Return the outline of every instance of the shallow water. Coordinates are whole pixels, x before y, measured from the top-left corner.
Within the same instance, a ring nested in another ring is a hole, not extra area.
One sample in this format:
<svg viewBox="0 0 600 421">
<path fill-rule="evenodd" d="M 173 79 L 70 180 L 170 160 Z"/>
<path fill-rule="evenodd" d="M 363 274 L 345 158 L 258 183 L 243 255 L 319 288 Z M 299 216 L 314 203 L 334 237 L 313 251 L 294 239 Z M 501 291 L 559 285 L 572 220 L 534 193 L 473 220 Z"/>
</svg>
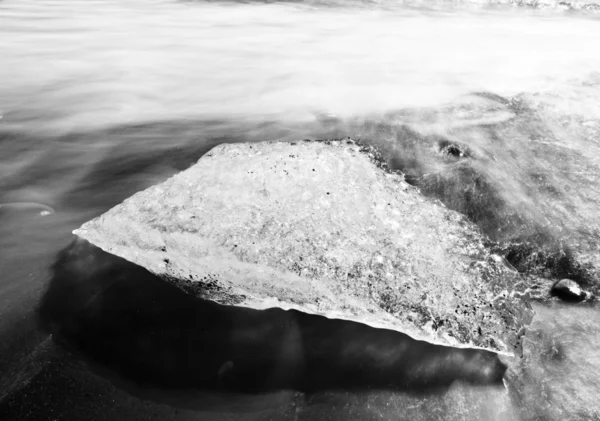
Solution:
<svg viewBox="0 0 600 421">
<path fill-rule="evenodd" d="M 555 303 L 549 306 L 534 306 L 537 313 L 529 334 L 523 363 L 526 368 L 521 374 L 522 390 L 517 400 L 525 410 L 523 418 L 528 419 L 596 419 L 600 417 L 600 405 L 595 397 L 599 386 L 598 371 L 599 358 L 597 352 L 600 338 L 599 325 L 600 312 L 597 307 L 573 307 Z"/>
<path fill-rule="evenodd" d="M 573 261 L 561 266 L 548 259 L 538 276 L 574 276 L 594 287 L 600 230 L 596 223 L 599 202 L 600 61 L 595 40 L 600 38 L 600 27 L 596 15 L 475 4 L 402 2 L 232 2 L 3 0 L 0 6 L 0 345 L 0 397 L 53 370 L 54 357 L 46 357 L 47 337 L 37 329 L 34 311 L 46 289 L 55 255 L 72 241 L 71 230 L 131 195 L 194 163 L 201 155 L 218 143 L 353 135 L 380 148 L 389 164 L 413 177 L 422 191 L 475 220 L 489 236 L 500 242 L 528 241 L 552 251 L 566 247 Z M 534 336 L 542 336 L 539 347 L 558 341 L 565 357 L 544 359 L 531 353 L 529 371 L 508 409 L 504 400 L 478 397 L 485 419 L 496 413 L 511 418 L 519 408 L 523 419 L 588 419 L 600 416 L 593 397 L 600 363 L 594 356 L 596 308 L 539 307 Z M 388 417 L 404 404 L 414 408 L 404 416 L 419 414 L 419 404 L 376 395 L 311 398 L 305 417 L 324 417 L 337 413 L 357 417 Z M 465 146 L 474 159 L 463 160 L 439 154 L 445 141 Z M 130 398 L 110 388 L 119 403 L 120 417 L 135 417 Z M 91 375 L 75 364 L 66 370 L 70 384 Z M 138 413 L 159 413 L 163 417 L 188 418 L 151 405 Z M 51 401 L 74 420 L 68 404 L 55 395 Z M 528 258 L 513 258 L 510 263 L 530 270 Z M 470 201 L 462 200 L 466 186 L 474 186 Z M 469 391 L 443 399 L 463 399 Z M 578 261 L 592 266 L 581 270 Z"/>
</svg>

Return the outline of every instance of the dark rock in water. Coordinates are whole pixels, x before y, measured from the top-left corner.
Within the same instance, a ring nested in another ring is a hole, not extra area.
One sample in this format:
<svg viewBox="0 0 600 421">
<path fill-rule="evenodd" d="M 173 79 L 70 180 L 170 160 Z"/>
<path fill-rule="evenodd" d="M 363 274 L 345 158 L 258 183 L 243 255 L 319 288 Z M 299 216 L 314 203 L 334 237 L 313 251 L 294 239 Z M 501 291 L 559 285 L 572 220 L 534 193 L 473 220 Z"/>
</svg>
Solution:
<svg viewBox="0 0 600 421">
<path fill-rule="evenodd" d="M 440 152 L 441 152 L 447 155 L 452 156 L 456 158 L 467 158 L 472 156 L 472 155 L 468 148 L 462 145 L 445 140 L 439 142 Z"/>
<path fill-rule="evenodd" d="M 585 300 L 590 295 L 580 287 L 575 281 L 568 279 L 561 279 L 554 284 L 550 293 L 554 296 L 556 296 L 565 301 L 575 302 L 579 302 Z"/>
</svg>

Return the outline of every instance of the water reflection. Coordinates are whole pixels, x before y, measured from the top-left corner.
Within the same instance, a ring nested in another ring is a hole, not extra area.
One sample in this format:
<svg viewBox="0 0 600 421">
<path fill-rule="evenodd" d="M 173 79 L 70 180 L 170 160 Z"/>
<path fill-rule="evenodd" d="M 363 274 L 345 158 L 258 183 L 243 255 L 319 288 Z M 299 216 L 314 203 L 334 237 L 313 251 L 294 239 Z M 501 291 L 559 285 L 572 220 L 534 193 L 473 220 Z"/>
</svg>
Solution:
<svg viewBox="0 0 600 421">
<path fill-rule="evenodd" d="M 290 389 L 311 393 L 326 390 L 399 390 L 417 394 L 444 393 L 457 380 L 473 384 L 501 386 L 506 367 L 494 353 L 482 350 L 449 348 L 418 341 L 398 332 L 371 328 L 366 325 L 278 309 L 259 311 L 246 308 L 224 306 L 197 298 L 154 276 L 145 270 L 78 240 L 61 253 L 54 267 L 54 274 L 39 310 L 41 321 L 59 343 L 76 350 L 84 356 L 139 384 L 170 389 L 192 389 L 245 393 L 262 393 Z"/>
</svg>

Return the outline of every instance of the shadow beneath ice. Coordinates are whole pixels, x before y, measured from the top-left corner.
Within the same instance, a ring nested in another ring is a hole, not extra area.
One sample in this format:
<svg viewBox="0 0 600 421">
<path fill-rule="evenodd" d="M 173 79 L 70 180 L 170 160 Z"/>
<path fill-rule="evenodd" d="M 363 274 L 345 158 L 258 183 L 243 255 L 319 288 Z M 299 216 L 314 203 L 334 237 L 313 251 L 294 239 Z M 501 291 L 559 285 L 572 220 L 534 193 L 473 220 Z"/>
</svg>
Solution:
<svg viewBox="0 0 600 421">
<path fill-rule="evenodd" d="M 198 298 L 161 279 L 142 268 L 103 251 L 82 240 L 77 240 L 59 254 L 53 268 L 53 277 L 38 309 L 39 319 L 44 329 L 53 334 L 53 340 L 88 363 L 94 371 L 135 394 L 150 390 L 172 391 L 191 390 L 214 393 L 220 396 L 270 394 L 286 391 L 315 392 L 333 390 L 359 391 L 366 390 L 395 390 L 418 394 L 443 393 L 457 380 L 478 385 L 501 385 L 506 368 L 495 353 L 482 350 L 446 347 L 415 340 L 400 332 L 373 328 L 359 323 L 330 319 L 293 310 L 272 309 L 260 310 L 222 305 Z"/>
</svg>

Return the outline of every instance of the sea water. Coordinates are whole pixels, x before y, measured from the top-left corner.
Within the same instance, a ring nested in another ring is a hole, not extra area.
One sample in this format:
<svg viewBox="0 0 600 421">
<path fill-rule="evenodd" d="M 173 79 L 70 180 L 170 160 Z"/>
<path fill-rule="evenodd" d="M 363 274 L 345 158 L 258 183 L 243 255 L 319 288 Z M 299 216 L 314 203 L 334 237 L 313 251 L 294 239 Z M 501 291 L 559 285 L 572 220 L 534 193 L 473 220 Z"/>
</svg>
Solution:
<svg viewBox="0 0 600 421">
<path fill-rule="evenodd" d="M 140 0 L 0 0 L 0 355 L 0 396 L 15 393 L 43 371 L 48 337 L 37 329 L 34 311 L 44 292 L 56 254 L 72 240 L 71 230 L 133 194 L 191 165 L 218 143 L 342 136 L 357 137 L 380 148 L 389 162 L 422 178 L 435 172 L 439 177 L 456 170 L 456 163 L 439 159 L 437 147 L 445 141 L 459 142 L 480 159 L 470 167 L 494 188 L 494 200 L 507 205 L 506 214 L 469 214 L 495 241 L 514 240 L 517 232 L 526 232 L 534 242 L 546 237 L 565 239 L 572 251 L 591 258 L 600 238 L 595 223 L 600 197 L 597 181 L 600 157 L 600 22 L 594 13 L 570 11 L 567 6 L 545 9 L 500 5 L 490 2 L 313 1 L 245 2 Z M 478 416 L 490 419 L 600 419 L 597 348 L 599 311 L 593 306 L 577 307 L 538 303 L 524 358 L 526 367 L 512 384 L 516 390 L 509 401 L 495 394 L 479 396 Z M 366 417 L 390 419 L 399 414 L 414 419 L 459 415 L 427 412 L 418 400 L 410 402 L 383 394 L 312 397 L 303 409 L 306 418 Z M 444 189 L 423 191 L 460 211 L 469 212 Z M 517 98 L 535 110 L 535 127 L 522 129 L 529 115 L 520 113 Z M 505 131 L 491 135 L 486 127 L 516 121 Z M 460 401 L 471 392 L 454 391 L 443 400 Z M 515 225 L 502 223 L 506 218 L 521 221 Z"/>
</svg>

